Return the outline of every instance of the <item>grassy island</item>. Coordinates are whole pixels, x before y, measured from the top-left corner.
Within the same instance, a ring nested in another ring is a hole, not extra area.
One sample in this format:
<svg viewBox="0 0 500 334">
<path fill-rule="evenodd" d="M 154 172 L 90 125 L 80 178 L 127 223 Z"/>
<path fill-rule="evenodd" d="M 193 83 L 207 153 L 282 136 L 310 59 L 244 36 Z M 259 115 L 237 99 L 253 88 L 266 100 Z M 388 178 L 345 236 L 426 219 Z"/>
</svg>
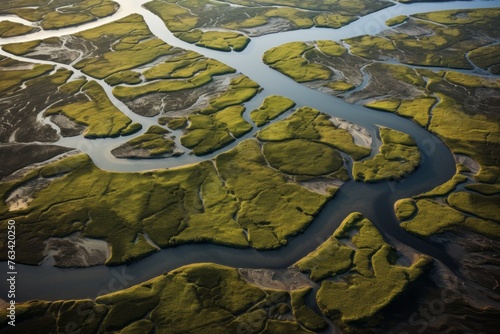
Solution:
<svg viewBox="0 0 500 334">
<path fill-rule="evenodd" d="M 383 144 L 380 148 L 379 153 L 372 158 L 355 162 L 353 166 L 353 176 L 356 181 L 375 182 L 385 180 L 389 180 L 400 179 L 412 172 L 417 168 L 420 163 L 420 152 L 414 140 L 408 135 L 392 129 L 384 128 L 380 128 L 380 134 Z"/>
<path fill-rule="evenodd" d="M 332 236 L 313 252 L 294 264 L 301 270 L 308 273 L 313 280 L 322 282 L 316 297 L 321 311 L 348 332 L 356 332 L 357 326 L 362 327 L 363 322 L 381 321 L 374 315 L 380 315 L 383 310 L 414 281 L 421 275 L 430 261 L 428 257 L 421 257 L 409 266 L 396 265 L 397 254 L 391 246 L 387 244 L 373 224 L 359 213 L 353 213 L 346 218 Z M 331 280 L 326 278 L 336 277 L 340 275 L 345 279 Z"/>
</svg>

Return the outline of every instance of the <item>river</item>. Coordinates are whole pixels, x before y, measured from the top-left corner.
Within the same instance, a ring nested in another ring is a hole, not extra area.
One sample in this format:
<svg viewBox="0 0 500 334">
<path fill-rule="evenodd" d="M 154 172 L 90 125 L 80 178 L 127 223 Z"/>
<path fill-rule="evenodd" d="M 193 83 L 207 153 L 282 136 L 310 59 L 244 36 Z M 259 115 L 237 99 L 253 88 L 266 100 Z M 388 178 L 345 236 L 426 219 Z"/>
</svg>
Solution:
<svg viewBox="0 0 500 334">
<path fill-rule="evenodd" d="M 311 251 L 328 238 L 348 214 L 355 211 L 361 212 L 375 224 L 386 240 L 398 248 L 408 246 L 441 262 L 452 270 L 456 269 L 456 258 L 437 247 L 402 230 L 394 214 L 393 205 L 397 199 L 404 198 L 429 190 L 451 178 L 455 172 L 455 162 L 449 149 L 441 140 L 412 122 L 392 114 L 367 109 L 306 87 L 267 67 L 261 60 L 262 54 L 270 48 L 292 41 L 307 41 L 323 39 L 338 40 L 365 34 L 375 34 L 387 28 L 384 23 L 386 19 L 397 15 L 451 9 L 499 7 L 500 0 L 432 3 L 398 4 L 363 17 L 340 29 L 317 28 L 272 34 L 254 38 L 244 51 L 227 53 L 201 48 L 181 41 L 173 36 L 158 17 L 141 7 L 147 0 L 134 1 L 116 0 L 121 6 L 117 13 L 105 19 L 75 27 L 53 31 L 44 31 L 25 36 L 0 40 L 0 44 L 4 44 L 65 35 L 89 29 L 135 13 L 141 14 L 145 19 L 152 33 L 172 45 L 191 50 L 228 64 L 258 83 L 264 90 L 246 105 L 247 111 L 244 116 L 249 121 L 248 112 L 259 105 L 265 97 L 271 95 L 280 95 L 291 98 L 299 106 L 310 106 L 336 117 L 361 125 L 375 138 L 379 126 L 388 127 L 407 133 L 415 139 L 422 153 L 422 162 L 416 172 L 399 182 L 385 182 L 377 184 L 366 184 L 351 181 L 343 185 L 333 200 L 329 202 L 305 232 L 290 240 L 288 245 L 272 251 L 257 251 L 253 249 L 236 249 L 212 244 L 186 245 L 166 249 L 130 265 L 114 267 L 101 266 L 88 268 L 64 269 L 54 267 L 46 263 L 40 266 L 18 265 L 17 302 L 33 299 L 55 300 L 60 299 L 92 298 L 103 293 L 120 289 L 136 284 L 183 265 L 198 262 L 212 262 L 235 267 L 284 269 Z M 86 140 L 82 136 L 61 139 L 58 144 L 77 148 L 87 153 L 98 167 L 111 171 L 130 172 L 180 166 L 209 159 L 235 146 L 244 139 L 251 138 L 258 129 L 254 127 L 253 131 L 213 154 L 201 157 L 186 154 L 177 158 L 142 160 L 115 159 L 109 151 L 130 139 L 130 137 L 90 140 Z M 105 82 L 97 80 L 105 89 L 112 102 L 133 120 L 142 123 L 144 127 L 136 136 L 146 131 L 149 125 L 156 124 L 156 117 L 143 117 L 132 112 L 111 94 L 111 89 Z M 19 57 L 11 57 L 20 60 L 42 63 L 55 63 Z M 379 143 L 375 139 L 374 149 Z M 0 54 L 12 56 L 2 51 Z"/>
</svg>

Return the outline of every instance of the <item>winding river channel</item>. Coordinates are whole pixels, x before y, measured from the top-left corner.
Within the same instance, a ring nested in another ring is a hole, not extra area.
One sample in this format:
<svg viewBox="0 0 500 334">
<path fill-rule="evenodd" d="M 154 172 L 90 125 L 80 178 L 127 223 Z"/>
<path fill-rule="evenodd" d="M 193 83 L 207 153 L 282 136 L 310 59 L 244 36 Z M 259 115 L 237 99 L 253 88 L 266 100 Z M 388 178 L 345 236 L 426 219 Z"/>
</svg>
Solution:
<svg viewBox="0 0 500 334">
<path fill-rule="evenodd" d="M 388 18 L 399 15 L 450 9 L 500 7 L 500 0 L 402 4 L 397 3 L 393 6 L 363 17 L 340 29 L 315 28 L 304 30 L 277 33 L 254 38 L 244 51 L 225 53 L 198 47 L 184 42 L 174 37 L 159 18 L 141 6 L 148 0 L 116 0 L 121 6 L 117 13 L 105 19 L 75 27 L 53 31 L 43 31 L 26 36 L 2 39 L 0 43 L 5 44 L 71 34 L 117 20 L 133 13 L 139 13 L 144 17 L 152 33 L 171 45 L 191 50 L 230 65 L 259 84 L 264 90 L 246 105 L 245 119 L 250 122 L 249 111 L 259 106 L 265 97 L 271 95 L 282 95 L 295 101 L 298 106 L 311 106 L 321 111 L 363 126 L 373 138 L 377 137 L 378 126 L 389 127 L 411 135 L 417 143 L 422 153 L 422 162 L 416 172 L 399 182 L 386 182 L 375 184 L 367 184 L 350 181 L 343 185 L 334 198 L 325 207 L 305 232 L 291 239 L 287 245 L 276 250 L 258 251 L 251 249 L 238 249 L 210 244 L 185 245 L 166 249 L 130 265 L 114 267 L 101 266 L 86 268 L 61 269 L 45 263 L 40 266 L 18 265 L 18 301 L 37 299 L 52 300 L 61 299 L 92 298 L 104 293 L 131 286 L 183 265 L 198 262 L 211 262 L 234 267 L 284 269 L 310 252 L 329 237 L 349 213 L 359 211 L 372 221 L 391 244 L 400 249 L 408 246 L 439 261 L 455 272 L 458 259 L 446 251 L 408 233 L 401 229 L 394 213 L 393 205 L 397 199 L 409 197 L 431 189 L 450 179 L 455 174 L 455 163 L 452 153 L 442 141 L 413 122 L 391 114 L 367 109 L 361 106 L 347 103 L 340 99 L 306 87 L 271 69 L 261 61 L 262 53 L 271 48 L 291 41 L 308 41 L 324 39 L 339 40 L 363 34 L 375 34 L 387 28 L 384 23 Z M 244 136 L 225 148 L 203 158 L 187 154 L 176 158 L 141 160 L 116 159 L 110 152 L 131 137 L 92 140 L 86 140 L 81 136 L 62 139 L 55 144 L 77 148 L 87 153 L 98 167 L 111 171 L 130 172 L 181 166 L 209 159 L 235 146 L 241 141 L 252 137 L 258 129 L 254 126 L 254 131 Z M 136 135 L 144 133 L 150 125 L 157 124 L 157 117 L 144 117 L 131 112 L 128 107 L 114 97 L 109 86 L 102 81 L 97 80 L 105 89 L 112 102 L 134 121 L 143 123 L 143 130 Z M 53 64 L 73 70 L 76 75 L 85 75 L 68 66 L 55 63 L 13 56 L 0 50 L 0 54 L 24 61 Z M 374 139 L 373 147 L 376 151 L 380 142 Z M 26 23 L 24 20 L 8 17 L 9 20 Z"/>
</svg>

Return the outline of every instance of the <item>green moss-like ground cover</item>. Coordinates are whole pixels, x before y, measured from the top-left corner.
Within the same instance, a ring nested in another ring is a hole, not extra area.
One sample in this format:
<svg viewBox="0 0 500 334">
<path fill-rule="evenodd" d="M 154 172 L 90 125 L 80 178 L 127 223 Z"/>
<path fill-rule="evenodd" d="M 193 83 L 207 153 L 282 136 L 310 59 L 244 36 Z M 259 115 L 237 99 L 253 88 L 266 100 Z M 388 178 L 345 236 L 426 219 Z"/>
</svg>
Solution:
<svg viewBox="0 0 500 334">
<path fill-rule="evenodd" d="M 399 179 L 412 172 L 417 168 L 420 163 L 420 152 L 414 141 L 410 136 L 396 130 L 385 128 L 380 128 L 380 134 L 383 144 L 380 148 L 379 153 L 372 158 L 362 161 L 358 161 L 353 164 L 353 176 L 355 180 L 367 182 L 376 182 L 384 180 L 390 180 Z"/>
<path fill-rule="evenodd" d="M 116 2 L 109 0 L 77 0 L 61 1 L 39 0 L 26 0 L 22 1 L 17 1 L 3 2 L 0 6 L 0 14 L 13 14 L 29 21 L 38 23 L 44 29 L 58 29 L 66 27 L 78 25 L 112 15 L 118 10 L 119 6 Z"/>
<path fill-rule="evenodd" d="M 227 89 L 210 100 L 207 107 L 187 117 L 189 124 L 185 130 L 185 134 L 181 138 L 182 145 L 191 149 L 194 154 L 199 155 L 204 155 L 215 151 L 223 147 L 252 130 L 253 126 L 244 119 L 242 115 L 245 110 L 243 103 L 253 98 L 260 90 L 259 85 L 244 75 L 240 75 L 232 79 Z M 184 126 L 179 118 L 179 127 Z"/>
<path fill-rule="evenodd" d="M 188 116 L 189 124 L 186 130 L 187 133 L 181 137 L 181 142 L 184 147 L 191 148 L 194 154 L 198 155 L 202 155 L 210 153 L 225 146 L 239 137 L 252 130 L 252 126 L 243 119 L 242 115 L 245 110 L 244 106 L 231 106 L 210 115 L 196 114 Z"/>
<path fill-rule="evenodd" d="M 261 106 L 257 109 L 253 110 L 250 114 L 252 121 L 259 127 L 264 125 L 295 106 L 295 102 L 287 98 L 280 96 L 276 96 L 274 95 L 266 97 Z"/>
<path fill-rule="evenodd" d="M 0 92 L 8 92 L 10 89 L 15 87 L 26 81 L 39 77 L 43 75 L 51 72 L 55 67 L 51 65 L 35 65 L 34 63 L 32 68 L 28 70 L 12 69 L 8 67 L 10 60 L 2 57 L 2 65 L 6 65 L 5 69 L 1 71 L 2 79 L 0 82 Z"/>
<path fill-rule="evenodd" d="M 286 119 L 272 124 L 264 128 L 257 134 L 257 138 L 262 141 L 269 142 L 282 142 L 299 139 L 321 143 L 344 152 L 351 156 L 353 159 L 357 160 L 369 155 L 371 149 L 355 145 L 352 137 L 347 130 L 337 128 L 329 119 L 329 116 L 309 107 L 304 107 L 299 109 Z"/>
<path fill-rule="evenodd" d="M 307 294 L 311 292 L 311 288 L 307 287 L 298 290 L 290 291 L 291 300 L 291 304 L 293 309 L 293 314 L 296 320 L 309 330 L 314 331 L 318 331 L 323 329 L 327 327 L 327 323 L 323 319 L 323 318 L 316 313 L 305 304 L 305 298 Z"/>
<path fill-rule="evenodd" d="M 244 75 L 239 75 L 231 80 L 229 87 L 221 94 L 211 99 L 208 106 L 199 112 L 202 114 L 211 114 L 230 106 L 241 105 L 241 104 L 250 100 L 261 90 L 260 86 L 255 82 Z"/>
<path fill-rule="evenodd" d="M 5 38 L 23 35 L 38 31 L 39 31 L 39 29 L 34 27 L 24 25 L 20 23 L 8 21 L 1 21 L 0 24 L 0 37 Z"/>
<path fill-rule="evenodd" d="M 268 142 L 263 145 L 263 152 L 266 159 L 271 166 L 285 173 L 293 175 L 303 175 L 318 176 L 331 174 L 337 171 L 343 167 L 344 162 L 340 154 L 333 148 L 325 144 L 313 142 L 302 139 L 293 139 L 288 141 L 276 142 Z M 291 155 L 295 158 L 290 159 Z"/>
<path fill-rule="evenodd" d="M 264 63 L 286 75 L 298 82 L 307 82 L 317 80 L 326 80 L 330 78 L 332 74 L 328 68 L 320 64 L 309 62 L 306 56 L 309 52 L 314 52 L 314 46 L 304 42 L 292 42 L 271 49 L 265 52 L 263 56 Z"/>
<path fill-rule="evenodd" d="M 63 328 L 69 329 L 76 328 L 83 333 L 113 332 L 118 333 L 141 333 L 178 334 L 203 332 L 208 333 L 284 333 L 313 334 L 294 320 L 274 320 L 278 317 L 290 315 L 291 303 L 300 305 L 300 301 L 296 296 L 292 302 L 289 292 L 276 290 L 264 290 L 247 283 L 236 269 L 213 264 L 194 264 L 185 266 L 128 289 L 100 296 L 94 300 L 32 301 L 16 305 L 16 327 L 7 326 L 6 310 L 2 310 L 2 318 L 0 326 L 5 333 L 15 333 L 56 332 Z M 300 309 L 301 315 L 308 309 L 301 303 Z M 309 324 L 313 320 L 303 319 Z"/>
<path fill-rule="evenodd" d="M 411 199 L 400 200 L 395 205 L 396 212 L 398 219 L 402 221 L 401 226 L 408 231 L 421 237 L 428 237 L 435 234 L 463 229 L 469 230 L 495 238 L 500 238 L 500 227 L 498 213 L 500 208 L 498 194 L 497 185 L 479 183 L 466 185 L 466 189 L 479 192 L 455 191 L 458 185 L 466 181 L 471 177 L 464 174 L 468 171 L 457 164 L 457 171 L 454 177 L 445 183 L 428 192 L 415 196 Z"/>
<path fill-rule="evenodd" d="M 242 51 L 251 40 L 244 34 L 254 34 L 258 35 L 268 33 L 263 28 L 267 25 L 272 26 L 273 21 L 279 19 L 287 23 L 287 30 L 303 29 L 315 26 L 321 27 L 338 28 L 355 20 L 360 15 L 365 15 L 390 5 L 386 2 L 378 0 L 367 3 L 359 0 L 349 3 L 337 0 L 333 1 L 322 0 L 318 1 L 248 1 L 234 0 L 227 2 L 214 2 L 207 0 L 187 0 L 180 3 L 169 0 L 155 0 L 145 4 L 145 7 L 161 18 L 167 27 L 171 31 L 179 38 L 187 42 L 222 51 Z M 212 20 L 215 16 L 218 20 Z M 253 30 L 259 28 L 258 32 Z"/>
<path fill-rule="evenodd" d="M 257 141 L 249 140 L 239 145 L 236 149 L 220 155 L 216 158 L 216 165 L 220 175 L 224 179 L 229 190 L 235 193 L 242 203 L 238 215 L 238 222 L 248 233 L 249 242 L 256 248 L 267 248 L 276 247 L 286 242 L 285 236 L 297 233 L 291 231 L 301 231 L 310 223 L 311 219 L 328 198 L 323 195 L 310 192 L 292 182 L 287 182 L 283 175 L 275 170 L 268 167 Z M 250 183 L 245 182 L 245 179 L 251 179 Z"/>
<path fill-rule="evenodd" d="M 88 126 L 83 135 L 87 138 L 94 138 L 115 137 L 121 135 L 129 134 L 135 130 L 128 127 L 132 122 L 131 119 L 126 116 L 116 107 L 111 102 L 101 86 L 94 81 L 90 81 L 83 85 L 80 93 L 71 97 L 68 101 L 64 101 L 51 107 L 45 112 L 45 116 L 49 116 L 57 114 L 63 114 L 78 123 Z"/>
<path fill-rule="evenodd" d="M 386 243 L 378 231 L 371 222 L 359 213 L 353 213 L 346 218 L 332 236 L 313 252 L 295 264 L 303 271 L 309 273 L 313 280 L 323 280 L 317 295 L 317 301 L 320 308 L 323 313 L 334 320 L 341 328 L 347 328 L 362 320 L 368 320 L 375 315 L 380 313 L 395 298 L 406 290 L 410 284 L 420 276 L 429 262 L 429 258 L 421 257 L 409 267 L 402 266 L 395 263 L 395 253 L 391 246 Z M 324 280 L 323 279 L 342 274 L 344 279 L 339 281 Z"/>
<path fill-rule="evenodd" d="M 492 45 L 486 46 L 473 50 L 468 53 L 468 57 L 470 61 L 472 61 L 476 65 L 480 67 L 489 71 L 494 74 L 500 74 L 500 45 L 496 44 Z"/>
<path fill-rule="evenodd" d="M 408 16 L 404 15 L 400 15 L 389 19 L 385 22 L 387 26 L 391 27 L 397 25 L 401 24 L 408 20 Z"/>
<path fill-rule="evenodd" d="M 145 150 L 148 157 L 160 157 L 169 154 L 173 153 L 175 146 L 175 141 L 168 136 L 165 136 L 170 132 L 163 127 L 157 126 L 152 126 L 142 135 L 137 137 L 130 140 L 125 144 L 126 146 L 136 150 Z"/>
</svg>

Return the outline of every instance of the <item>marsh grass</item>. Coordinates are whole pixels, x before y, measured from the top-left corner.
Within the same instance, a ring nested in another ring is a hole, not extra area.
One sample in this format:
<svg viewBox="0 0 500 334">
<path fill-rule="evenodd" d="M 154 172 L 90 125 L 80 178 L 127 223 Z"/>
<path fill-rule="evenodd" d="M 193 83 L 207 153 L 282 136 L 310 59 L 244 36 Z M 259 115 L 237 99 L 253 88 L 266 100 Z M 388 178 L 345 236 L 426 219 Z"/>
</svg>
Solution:
<svg viewBox="0 0 500 334">
<path fill-rule="evenodd" d="M 38 31 L 39 31 L 39 29 L 34 27 L 24 25 L 20 23 L 8 21 L 1 21 L 0 24 L 0 37 L 5 38 L 23 35 Z"/>
<path fill-rule="evenodd" d="M 17 305 L 16 329 L 12 331 L 6 326 L 6 333 L 14 333 L 20 330 L 30 332 L 54 332 L 61 326 L 67 327 L 77 323 L 81 331 L 87 333 L 107 332 L 132 333 L 168 333 L 179 334 L 202 331 L 213 333 L 235 332 L 251 330 L 256 333 L 280 333 L 284 330 L 288 333 L 309 334 L 314 333 L 303 328 L 289 313 L 291 301 L 290 294 L 285 291 L 261 289 L 246 282 L 236 269 L 208 263 L 202 263 L 185 266 L 129 288 L 100 296 L 94 300 L 40 301 L 31 301 Z M 300 306 L 299 314 L 315 314 L 303 304 L 302 296 L 295 296 L 293 303 Z M 322 319 L 316 315 L 317 319 L 308 319 L 302 318 L 305 323 L 313 325 Z M 284 316 L 290 320 L 275 320 Z M 7 320 L 2 320 L 2 325 L 6 325 Z M 3 309 L 0 314 L 6 314 Z"/>
<path fill-rule="evenodd" d="M 128 128 L 132 121 L 111 103 L 101 86 L 94 81 L 90 81 L 81 88 L 81 93 L 75 95 L 75 98 L 69 101 L 60 103 L 48 109 L 45 113 L 46 117 L 61 113 L 78 123 L 88 126 L 83 135 L 87 138 L 94 138 L 115 137 L 137 131 L 137 128 Z"/>
<path fill-rule="evenodd" d="M 357 324 L 361 321 L 370 321 L 374 315 L 378 314 L 395 298 L 406 290 L 411 282 L 417 279 L 431 260 L 422 256 L 409 267 L 402 266 L 395 263 L 396 254 L 391 246 L 387 244 L 373 224 L 360 213 L 353 213 L 346 218 L 332 236 L 314 251 L 296 263 L 300 270 L 309 273 L 312 280 L 323 280 L 316 297 L 319 306 L 322 312 L 344 328 Z M 325 278 L 341 275 L 345 279 L 339 280 L 330 280 Z"/>
<path fill-rule="evenodd" d="M 354 161 L 368 155 L 372 151 L 368 148 L 356 145 L 352 137 L 347 130 L 337 128 L 330 120 L 328 116 L 312 108 L 304 107 L 299 109 L 286 119 L 272 124 L 259 131 L 256 136 L 259 140 L 269 142 L 279 142 L 296 139 L 319 142 L 344 152 L 353 157 Z"/>
<path fill-rule="evenodd" d="M 295 102 L 287 98 L 281 96 L 277 96 L 273 95 L 265 98 L 261 106 L 257 109 L 251 111 L 250 116 L 253 122 L 259 127 L 264 125 L 295 106 Z"/>
<path fill-rule="evenodd" d="M 353 164 L 353 176 L 356 181 L 371 182 L 378 182 L 384 180 L 399 179 L 412 172 L 417 168 L 420 163 L 420 152 L 413 139 L 408 135 L 398 131 L 386 128 L 380 128 L 380 134 L 383 144 L 380 148 L 379 153 L 372 158 L 361 161 L 358 161 Z"/>
</svg>

